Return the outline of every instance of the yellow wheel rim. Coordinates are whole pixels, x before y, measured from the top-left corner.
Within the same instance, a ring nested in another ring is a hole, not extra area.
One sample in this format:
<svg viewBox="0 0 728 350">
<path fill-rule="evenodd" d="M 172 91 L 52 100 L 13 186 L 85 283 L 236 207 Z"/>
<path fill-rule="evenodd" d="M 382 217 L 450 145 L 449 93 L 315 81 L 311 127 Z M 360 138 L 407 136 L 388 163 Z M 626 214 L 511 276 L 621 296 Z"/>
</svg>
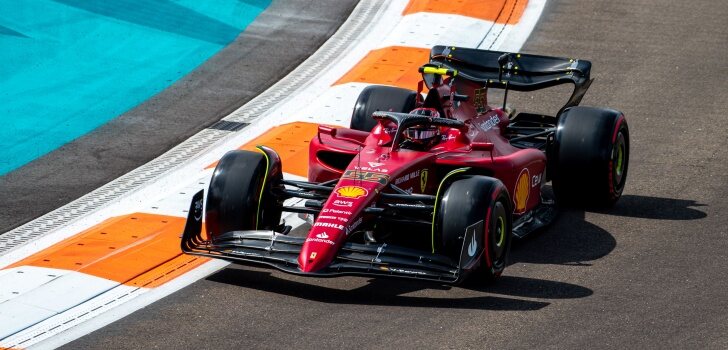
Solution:
<svg viewBox="0 0 728 350">
<path fill-rule="evenodd" d="M 505 239 L 505 230 L 506 232 L 505 224 L 505 220 L 500 215 L 497 219 L 496 226 L 496 232 L 498 239 L 499 240 L 495 243 L 497 247 L 501 247 Z"/>
<path fill-rule="evenodd" d="M 622 175 L 623 168 L 623 164 L 624 150 L 623 144 L 620 144 L 618 148 L 617 159 L 616 171 L 618 176 Z"/>
</svg>

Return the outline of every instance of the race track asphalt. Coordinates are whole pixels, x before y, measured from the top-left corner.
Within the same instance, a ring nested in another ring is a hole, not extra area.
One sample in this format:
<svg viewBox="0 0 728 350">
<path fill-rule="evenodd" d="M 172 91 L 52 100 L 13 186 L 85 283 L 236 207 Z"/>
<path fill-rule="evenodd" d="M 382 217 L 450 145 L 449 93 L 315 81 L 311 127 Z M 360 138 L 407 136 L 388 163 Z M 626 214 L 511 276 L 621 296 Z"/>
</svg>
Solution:
<svg viewBox="0 0 728 350">
<path fill-rule="evenodd" d="M 678 1 L 674 0 L 551 0 L 523 52 L 570 56 L 592 60 L 594 82 L 582 105 L 609 106 L 626 112 L 632 139 L 630 172 L 625 194 L 615 208 L 600 213 L 566 209 L 554 226 L 514 246 L 511 263 L 498 285 L 479 289 L 454 288 L 402 281 L 359 278 L 309 279 L 254 268 L 233 266 L 222 270 L 158 302 L 66 346 L 70 349 L 103 348 L 486 348 L 687 348 L 728 349 L 728 152 L 724 151 L 728 142 L 728 59 L 728 2 L 717 0 Z"/>
</svg>

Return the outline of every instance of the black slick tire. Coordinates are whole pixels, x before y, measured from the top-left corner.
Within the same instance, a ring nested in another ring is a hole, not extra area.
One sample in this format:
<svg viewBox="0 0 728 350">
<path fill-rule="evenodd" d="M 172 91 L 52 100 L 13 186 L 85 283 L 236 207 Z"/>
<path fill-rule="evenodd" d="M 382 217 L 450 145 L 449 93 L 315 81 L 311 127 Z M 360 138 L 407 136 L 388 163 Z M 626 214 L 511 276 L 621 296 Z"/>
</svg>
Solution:
<svg viewBox="0 0 728 350">
<path fill-rule="evenodd" d="M 472 284 L 486 284 L 494 282 L 502 273 L 506 266 L 512 240 L 512 221 L 509 195 L 505 187 L 499 179 L 483 176 L 466 175 L 457 178 L 448 185 L 437 205 L 433 242 L 436 250 L 457 262 L 463 248 L 463 240 L 466 230 L 474 225 L 480 228 L 480 232 L 474 233 L 482 237 L 483 246 L 478 248 L 480 255 L 479 262 L 467 277 L 467 283 Z"/>
<path fill-rule="evenodd" d="M 560 115 L 554 142 L 549 151 L 549 171 L 557 201 L 560 205 L 584 207 L 610 207 L 621 197 L 626 181 L 629 162 L 629 132 L 627 123 L 623 114 L 614 110 L 580 106 L 567 109 Z"/>
<path fill-rule="evenodd" d="M 272 186 L 282 180 L 280 172 L 272 176 L 268 176 L 269 162 L 263 153 L 247 151 L 236 150 L 226 153 L 217 165 L 213 173 L 207 195 L 205 221 L 207 236 L 213 238 L 222 233 L 239 230 L 267 230 L 272 229 L 278 225 L 281 215 L 281 203 L 271 193 Z"/>
<path fill-rule="evenodd" d="M 415 108 L 417 92 L 411 90 L 395 87 L 379 85 L 371 85 L 362 90 L 355 104 L 350 125 L 350 129 L 369 132 L 376 126 L 376 121 L 371 117 L 372 113 L 376 111 L 409 112 Z"/>
</svg>

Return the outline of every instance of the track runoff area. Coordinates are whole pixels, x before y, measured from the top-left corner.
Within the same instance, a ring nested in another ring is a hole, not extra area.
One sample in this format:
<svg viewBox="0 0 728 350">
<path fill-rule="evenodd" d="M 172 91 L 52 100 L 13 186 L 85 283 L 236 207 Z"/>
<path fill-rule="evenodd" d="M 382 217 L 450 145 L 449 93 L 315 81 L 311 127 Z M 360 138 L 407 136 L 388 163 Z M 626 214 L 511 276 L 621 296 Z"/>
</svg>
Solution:
<svg viewBox="0 0 728 350">
<path fill-rule="evenodd" d="M 168 174 L 128 194 L 111 204 L 72 220 L 67 224 L 0 256 L 0 348 L 53 347 L 66 343 L 116 320 L 177 290 L 227 265 L 222 261 L 185 255 L 180 251 L 180 238 L 192 194 L 207 186 L 216 162 L 225 152 L 235 149 L 252 149 L 259 144 L 270 146 L 281 155 L 286 178 L 299 179 L 307 175 L 308 142 L 316 133 L 318 124 L 348 126 L 354 102 L 363 88 L 374 83 L 409 88 L 415 87 L 420 78 L 417 68 L 428 60 L 429 49 L 436 44 L 516 52 L 520 49 L 538 20 L 546 0 L 509 0 L 487 1 L 467 0 L 455 3 L 438 0 L 396 0 L 392 1 L 362 1 L 337 33 L 360 21 L 356 16 L 368 11 L 372 19 L 354 36 L 337 39 L 347 46 L 338 57 L 326 57 L 326 66 L 317 70 L 312 80 L 300 82 L 295 92 L 277 98 L 274 105 L 264 112 L 251 124 L 208 147 Z M 304 223 L 294 215 L 284 218 L 288 223 L 299 224 Z M 244 114 L 247 104 L 230 116 Z M 311 65 L 308 60 L 292 74 Z"/>
</svg>

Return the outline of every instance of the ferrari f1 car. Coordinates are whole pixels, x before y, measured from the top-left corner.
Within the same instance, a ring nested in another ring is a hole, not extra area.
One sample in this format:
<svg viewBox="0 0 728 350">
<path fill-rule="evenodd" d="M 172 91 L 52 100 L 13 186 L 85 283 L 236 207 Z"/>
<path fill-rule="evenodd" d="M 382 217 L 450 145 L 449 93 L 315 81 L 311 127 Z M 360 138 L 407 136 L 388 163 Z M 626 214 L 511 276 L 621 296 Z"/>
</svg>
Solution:
<svg viewBox="0 0 728 350">
<path fill-rule="evenodd" d="M 355 105 L 350 128 L 319 125 L 317 134 L 310 142 L 308 182 L 283 179 L 281 160 L 274 150 L 260 145 L 257 152 L 230 151 L 220 160 L 212 176 L 205 201 L 203 190 L 194 195 L 181 242 L 184 252 L 242 263 L 267 265 L 289 273 L 310 276 L 360 275 L 401 277 L 452 283 L 468 280 L 491 281 L 499 277 L 506 266 L 513 237 L 524 237 L 554 220 L 557 204 L 610 206 L 619 199 L 625 185 L 629 155 L 629 131 L 624 115 L 616 110 L 577 106 L 590 84 L 590 61 L 442 46 L 432 48 L 429 61 L 419 69 L 423 77 L 416 91 L 386 86 L 365 87 Z M 574 85 L 573 93 L 556 116 L 528 113 L 512 113 L 506 106 L 508 91 L 531 91 L 567 83 Z M 304 238 L 288 234 L 292 228 L 281 221 L 282 212 L 292 212 L 310 218 L 310 228 Z M 504 93 L 501 107 L 488 105 L 489 90 Z M 285 205 L 284 201 L 293 198 L 305 199 L 305 205 Z M 552 190 L 543 190 L 550 180 Z"/>
</svg>

